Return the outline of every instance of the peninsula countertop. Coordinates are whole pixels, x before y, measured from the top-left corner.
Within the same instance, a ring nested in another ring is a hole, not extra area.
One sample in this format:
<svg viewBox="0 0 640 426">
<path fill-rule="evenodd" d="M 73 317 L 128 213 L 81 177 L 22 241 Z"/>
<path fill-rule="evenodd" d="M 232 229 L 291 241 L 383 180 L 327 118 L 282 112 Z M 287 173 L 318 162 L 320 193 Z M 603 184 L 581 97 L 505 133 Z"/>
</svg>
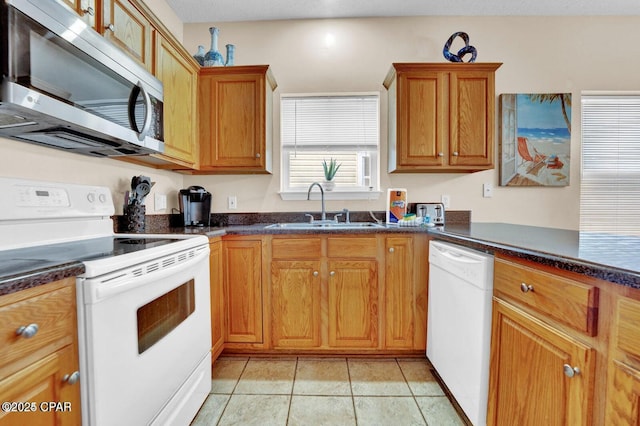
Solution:
<svg viewBox="0 0 640 426">
<path fill-rule="evenodd" d="M 351 230 L 332 230 L 330 234 L 405 233 L 428 233 L 432 238 L 459 244 L 492 253 L 501 253 L 545 264 L 634 288 L 640 289 L 640 237 L 582 233 L 577 231 L 500 223 L 473 223 L 469 224 L 455 224 L 432 228 L 391 227 Z M 17 258 L 10 252 L 0 252 L 0 295 L 46 283 L 63 277 L 82 274 L 85 270 L 80 260 L 72 257 L 60 258 L 58 262 L 43 262 L 41 250 L 20 249 L 19 262 L 13 262 Z M 297 231 L 275 228 L 265 229 L 266 224 L 252 224 L 205 228 L 177 228 L 163 229 L 163 233 L 199 234 L 211 237 L 228 235 L 313 234 L 313 230 Z"/>
</svg>

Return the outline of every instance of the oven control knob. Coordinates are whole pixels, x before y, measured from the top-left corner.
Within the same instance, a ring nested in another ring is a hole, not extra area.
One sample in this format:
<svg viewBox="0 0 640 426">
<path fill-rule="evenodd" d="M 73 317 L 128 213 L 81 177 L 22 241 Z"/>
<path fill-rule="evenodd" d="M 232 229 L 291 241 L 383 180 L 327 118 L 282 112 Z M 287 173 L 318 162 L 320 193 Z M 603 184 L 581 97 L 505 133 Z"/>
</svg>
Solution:
<svg viewBox="0 0 640 426">
<path fill-rule="evenodd" d="M 100 193 L 98 198 L 101 203 L 105 203 L 107 199 L 106 195 L 102 193 L 101 195 Z"/>
<path fill-rule="evenodd" d="M 87 200 L 91 203 L 93 203 L 95 200 L 95 194 L 93 193 L 89 193 L 87 196 Z"/>
</svg>

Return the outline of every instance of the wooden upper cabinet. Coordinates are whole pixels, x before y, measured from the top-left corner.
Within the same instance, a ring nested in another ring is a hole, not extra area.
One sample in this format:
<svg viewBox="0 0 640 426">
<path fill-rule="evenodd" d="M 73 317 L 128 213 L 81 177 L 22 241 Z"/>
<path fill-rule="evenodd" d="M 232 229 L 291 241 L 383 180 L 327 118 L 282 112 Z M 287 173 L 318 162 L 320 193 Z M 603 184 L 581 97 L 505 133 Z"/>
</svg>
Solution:
<svg viewBox="0 0 640 426">
<path fill-rule="evenodd" d="M 268 66 L 234 66 L 232 67 L 204 67 L 200 69 L 199 82 L 200 163 L 200 173 L 270 173 L 272 166 L 272 112 L 273 92 L 277 86 Z"/>
<path fill-rule="evenodd" d="M 127 0 L 103 0 L 103 20 L 101 28 L 99 30 L 107 39 L 126 52 L 140 63 L 151 72 L 153 67 L 152 50 L 152 27 L 151 23 L 143 13 Z"/>
<path fill-rule="evenodd" d="M 502 64 L 494 63 L 478 64 L 418 63 L 394 63 L 384 82 L 389 98 L 389 161 L 388 172 L 467 172 L 494 168 L 495 86 L 494 80 L 495 70 Z"/>
<path fill-rule="evenodd" d="M 99 8 L 97 7 L 96 0 L 62 0 L 62 2 L 66 4 L 74 10 L 82 19 L 86 23 L 90 26 L 95 29 L 98 21 Z"/>
<path fill-rule="evenodd" d="M 190 168 L 196 167 L 198 134 L 197 123 L 197 85 L 198 65 L 183 49 L 179 49 L 166 38 L 156 33 L 155 56 L 155 76 L 163 83 L 164 93 L 164 134 L 165 150 L 162 156 L 155 156 L 161 158 L 166 158 L 170 164 L 165 168 L 182 168 L 180 165 Z"/>
</svg>

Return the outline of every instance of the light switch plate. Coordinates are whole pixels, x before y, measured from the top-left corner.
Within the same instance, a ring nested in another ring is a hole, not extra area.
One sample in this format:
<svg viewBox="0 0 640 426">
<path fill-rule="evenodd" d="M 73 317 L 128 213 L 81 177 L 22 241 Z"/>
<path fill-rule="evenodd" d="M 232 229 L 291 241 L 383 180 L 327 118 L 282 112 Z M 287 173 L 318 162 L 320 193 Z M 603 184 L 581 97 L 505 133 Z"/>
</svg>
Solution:
<svg viewBox="0 0 640 426">
<path fill-rule="evenodd" d="M 167 196 L 164 194 L 155 194 L 154 197 L 154 207 L 155 211 L 165 210 L 167 207 Z"/>
</svg>

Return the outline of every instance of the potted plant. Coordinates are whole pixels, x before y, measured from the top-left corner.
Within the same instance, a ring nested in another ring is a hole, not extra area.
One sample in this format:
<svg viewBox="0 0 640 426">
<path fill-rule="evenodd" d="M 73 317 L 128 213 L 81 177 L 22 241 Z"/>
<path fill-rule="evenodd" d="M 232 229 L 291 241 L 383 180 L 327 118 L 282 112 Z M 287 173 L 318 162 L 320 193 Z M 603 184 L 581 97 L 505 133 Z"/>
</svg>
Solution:
<svg viewBox="0 0 640 426">
<path fill-rule="evenodd" d="M 337 163 L 337 160 L 331 157 L 329 161 L 323 160 L 323 166 L 325 178 L 325 184 L 324 186 L 326 190 L 331 191 L 335 187 L 335 183 L 333 180 L 337 172 L 341 165 Z"/>
</svg>

